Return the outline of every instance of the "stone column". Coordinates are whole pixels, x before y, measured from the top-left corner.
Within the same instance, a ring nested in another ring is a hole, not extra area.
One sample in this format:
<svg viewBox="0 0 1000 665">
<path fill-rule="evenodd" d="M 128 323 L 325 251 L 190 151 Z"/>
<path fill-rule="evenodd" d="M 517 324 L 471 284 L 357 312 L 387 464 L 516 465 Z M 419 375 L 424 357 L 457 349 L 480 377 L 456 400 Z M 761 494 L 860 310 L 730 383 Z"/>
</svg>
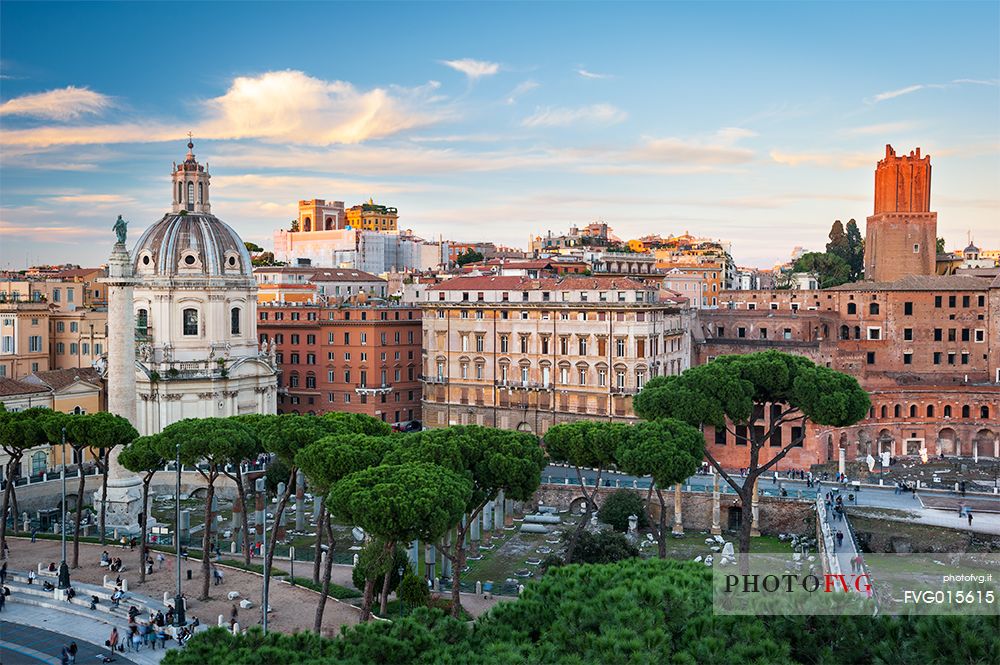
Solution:
<svg viewBox="0 0 1000 665">
<path fill-rule="evenodd" d="M 232 518 L 231 527 L 235 532 L 242 528 L 242 522 L 241 515 L 243 511 L 243 506 L 241 501 L 238 497 L 234 499 L 232 514 Z"/>
<path fill-rule="evenodd" d="M 108 264 L 108 277 L 99 280 L 105 284 L 108 299 L 107 368 L 108 411 L 129 421 L 143 435 L 151 433 L 137 420 L 136 359 L 133 290 L 138 281 L 133 274 L 131 258 L 124 243 L 115 243 Z M 133 533 L 139 532 L 138 515 L 141 510 L 141 479 L 118 463 L 117 457 L 120 450 L 116 449 L 111 452 L 108 468 L 108 488 L 106 514 L 106 528 Z M 99 499 L 95 504 L 95 511 L 100 512 Z"/>
<path fill-rule="evenodd" d="M 675 485 L 674 498 L 674 522 L 671 534 L 679 536 L 684 534 L 684 531 L 682 521 L 682 505 L 681 484 L 679 483 Z"/>
<path fill-rule="evenodd" d="M 838 469 L 840 474 L 846 474 L 846 450 L 841 447 L 838 452 Z"/>
<path fill-rule="evenodd" d="M 471 522 L 468 532 L 469 547 L 470 553 L 474 555 L 478 554 L 480 537 L 480 516 L 478 515 Z"/>
<path fill-rule="evenodd" d="M 430 544 L 425 544 L 425 555 L 424 559 L 426 572 L 425 573 L 425 579 L 431 580 L 435 579 L 436 548 Z"/>
<path fill-rule="evenodd" d="M 495 501 L 494 523 L 493 528 L 498 533 L 502 531 L 504 526 L 505 504 L 505 499 L 502 490 L 498 495 Z"/>
<path fill-rule="evenodd" d="M 266 492 L 255 492 L 256 502 L 255 528 L 259 541 L 262 537 L 265 528 L 266 516 L 265 496 Z"/>
<path fill-rule="evenodd" d="M 451 560 L 447 557 L 443 551 L 441 553 L 441 565 L 442 577 L 446 577 L 450 579 L 452 576 L 452 569 Z M 446 547 L 451 545 L 452 541 L 452 533 L 449 531 L 445 538 L 444 544 Z"/>
<path fill-rule="evenodd" d="M 712 518 L 711 535 L 717 535 L 721 534 L 721 523 L 720 478 L 718 473 L 713 473 L 713 491 Z"/>
<path fill-rule="evenodd" d="M 296 499 L 295 520 L 295 530 L 299 532 L 303 531 L 305 526 L 305 502 L 304 495 L 305 479 L 304 472 L 300 470 L 297 474 L 296 479 L 296 486 L 295 495 Z"/>
<path fill-rule="evenodd" d="M 515 505 L 513 501 L 504 499 L 504 514 L 503 523 L 505 528 L 514 526 L 514 509 Z M 500 496 L 503 496 L 502 492 Z"/>
<path fill-rule="evenodd" d="M 482 523 L 482 537 L 483 545 L 489 545 L 491 541 L 492 533 L 491 529 L 493 520 L 492 515 L 493 502 L 487 502 L 484 506 L 478 519 L 481 519 Z"/>
<path fill-rule="evenodd" d="M 412 571 L 417 572 L 419 565 L 419 540 L 415 540 L 410 543 L 408 551 L 408 559 Z"/>
<path fill-rule="evenodd" d="M 321 512 L 323 503 L 323 496 L 315 496 L 313 504 L 313 521 L 318 520 L 320 512 Z"/>
<path fill-rule="evenodd" d="M 759 526 L 759 493 L 758 482 L 756 479 L 754 482 L 752 499 L 751 512 L 752 517 L 751 536 L 755 537 L 760 535 Z"/>
</svg>

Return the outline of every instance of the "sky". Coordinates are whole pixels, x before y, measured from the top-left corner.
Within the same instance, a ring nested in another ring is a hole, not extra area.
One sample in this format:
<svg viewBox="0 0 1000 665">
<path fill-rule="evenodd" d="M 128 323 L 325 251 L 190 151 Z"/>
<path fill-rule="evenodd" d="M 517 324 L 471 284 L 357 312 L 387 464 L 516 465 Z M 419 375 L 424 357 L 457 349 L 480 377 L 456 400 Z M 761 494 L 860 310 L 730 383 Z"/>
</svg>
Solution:
<svg viewBox="0 0 1000 665">
<path fill-rule="evenodd" d="M 368 199 L 399 208 L 400 225 L 429 240 L 488 241 L 525 248 L 531 236 L 603 219 L 620 238 L 688 233 L 729 241 L 738 265 L 768 267 L 787 259 L 795 246 L 822 251 L 834 219 L 863 221 L 873 210 L 873 171 L 888 142 L 901 154 L 920 146 L 933 164 L 932 206 L 949 249 L 965 247 L 969 232 L 980 248 L 1000 247 L 1000 2 L 776 3 L 295 3 L 241 2 L 21 3 L 0 3 L 0 270 L 41 263 L 104 264 L 115 239 L 110 227 L 119 213 L 129 220 L 131 239 L 170 209 L 170 164 L 183 160 L 189 130 L 194 136 L 196 155 L 212 172 L 212 210 L 245 238 L 269 249 L 274 229 L 287 227 L 301 199 L 343 200 L 348 207 Z"/>
</svg>

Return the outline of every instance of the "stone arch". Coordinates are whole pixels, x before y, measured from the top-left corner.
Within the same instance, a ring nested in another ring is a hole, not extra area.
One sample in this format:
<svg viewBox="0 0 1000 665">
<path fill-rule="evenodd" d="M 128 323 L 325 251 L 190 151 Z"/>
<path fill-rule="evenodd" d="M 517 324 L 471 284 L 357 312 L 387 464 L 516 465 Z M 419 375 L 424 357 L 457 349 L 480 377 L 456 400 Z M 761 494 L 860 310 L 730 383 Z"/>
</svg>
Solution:
<svg viewBox="0 0 1000 665">
<path fill-rule="evenodd" d="M 307 232 L 312 230 L 312 221 L 310 217 L 306 216 L 303 220 L 303 231 Z"/>
<path fill-rule="evenodd" d="M 569 508 L 569 515 L 582 515 L 585 511 L 588 501 L 586 497 L 580 496 L 571 501 Z"/>
<path fill-rule="evenodd" d="M 325 230 L 332 230 L 334 229 L 334 225 L 333 218 L 328 216 L 325 220 Z"/>
<path fill-rule="evenodd" d="M 879 433 L 877 440 L 878 449 L 878 453 L 887 452 L 894 456 L 895 454 L 894 438 L 889 430 L 884 427 Z"/>
<path fill-rule="evenodd" d="M 949 427 L 945 427 L 939 431 L 937 439 L 937 455 L 954 456 L 958 454 L 957 447 L 957 435 L 954 429 Z"/>
<path fill-rule="evenodd" d="M 858 439 L 858 452 L 857 450 L 858 457 L 866 457 L 873 452 L 871 447 L 872 442 L 870 433 L 866 430 L 863 429 L 858 431 L 857 437 Z"/>
<path fill-rule="evenodd" d="M 529 423 L 525 421 L 521 421 L 523 422 L 519 423 L 516 429 L 523 432 L 533 433 L 533 429 Z"/>
<path fill-rule="evenodd" d="M 834 448 L 833 439 L 832 435 L 827 435 L 827 450 L 826 457 L 827 461 L 835 459 L 834 454 Z"/>
<path fill-rule="evenodd" d="M 189 498 L 196 499 L 207 499 L 207 487 L 198 487 L 189 492 Z"/>
<path fill-rule="evenodd" d="M 977 457 L 994 457 L 998 455 L 997 444 L 997 435 L 990 430 L 985 428 L 980 430 L 976 433 L 973 445 Z"/>
</svg>

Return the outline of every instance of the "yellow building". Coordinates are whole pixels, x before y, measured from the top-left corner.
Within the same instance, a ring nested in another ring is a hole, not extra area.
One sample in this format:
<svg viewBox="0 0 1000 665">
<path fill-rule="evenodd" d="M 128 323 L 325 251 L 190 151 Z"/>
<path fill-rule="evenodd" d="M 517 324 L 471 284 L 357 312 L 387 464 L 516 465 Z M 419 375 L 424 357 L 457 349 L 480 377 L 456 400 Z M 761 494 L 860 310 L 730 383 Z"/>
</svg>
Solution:
<svg viewBox="0 0 1000 665">
<path fill-rule="evenodd" d="M 0 377 L 19 378 L 33 372 L 49 370 L 49 320 L 50 312 L 48 304 L 36 298 L 24 300 L 0 293 Z"/>
<path fill-rule="evenodd" d="M 397 231 L 398 213 L 396 208 L 375 204 L 371 198 L 367 202 L 347 209 L 346 216 L 348 225 L 355 229 L 378 231 L 384 232 L 389 231 Z"/>
</svg>

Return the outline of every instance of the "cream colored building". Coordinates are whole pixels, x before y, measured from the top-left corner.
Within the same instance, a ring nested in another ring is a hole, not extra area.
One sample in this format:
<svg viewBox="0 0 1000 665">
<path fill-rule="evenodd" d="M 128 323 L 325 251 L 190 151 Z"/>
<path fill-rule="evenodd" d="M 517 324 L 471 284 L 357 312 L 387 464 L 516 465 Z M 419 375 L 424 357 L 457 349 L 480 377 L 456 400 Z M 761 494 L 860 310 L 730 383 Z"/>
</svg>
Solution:
<svg viewBox="0 0 1000 665">
<path fill-rule="evenodd" d="M 440 427 L 455 424 L 476 424 L 543 433 L 553 424 L 581 419 L 633 420 L 632 398 L 652 376 L 678 374 L 691 366 L 690 311 L 684 302 L 661 300 L 657 288 L 627 278 L 589 277 L 537 279 L 509 276 L 474 276 L 450 279 L 409 295 L 421 304 L 423 312 L 423 410 L 425 426 Z"/>
<path fill-rule="evenodd" d="M 49 325 L 50 309 L 48 304 L 39 298 L 24 299 L 0 292 L 0 377 L 17 379 L 33 372 L 49 370 Z"/>
<path fill-rule="evenodd" d="M 273 356 L 258 347 L 256 327 L 257 315 L 256 284 L 249 255 L 238 233 L 211 213 L 209 198 L 209 172 L 196 161 L 191 142 L 186 159 L 173 170 L 173 210 L 147 229 L 131 251 L 135 283 L 131 303 L 136 329 L 136 427 L 142 435 L 159 432 L 164 427 L 183 418 L 276 413 L 277 371 Z M 109 375 L 109 391 L 114 402 L 114 377 Z M 111 298 L 120 297 L 112 289 Z"/>
</svg>

